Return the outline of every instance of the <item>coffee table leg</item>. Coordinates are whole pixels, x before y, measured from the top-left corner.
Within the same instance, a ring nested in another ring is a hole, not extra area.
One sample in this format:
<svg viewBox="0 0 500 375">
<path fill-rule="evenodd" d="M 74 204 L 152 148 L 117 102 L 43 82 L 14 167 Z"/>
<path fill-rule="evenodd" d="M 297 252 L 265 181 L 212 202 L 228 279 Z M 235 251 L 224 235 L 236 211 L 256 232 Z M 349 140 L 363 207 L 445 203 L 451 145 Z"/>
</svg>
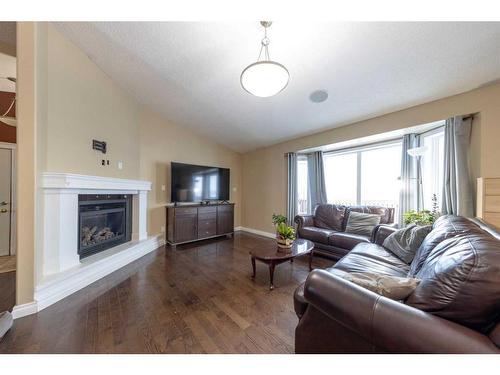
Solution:
<svg viewBox="0 0 500 375">
<path fill-rule="evenodd" d="M 312 265 L 313 255 L 313 251 L 311 251 L 309 255 L 309 270 L 311 271 L 313 270 Z"/>
<path fill-rule="evenodd" d="M 251 257 L 252 268 L 253 270 L 252 278 L 255 278 L 256 276 L 256 265 L 255 258 L 253 257 Z"/>
<path fill-rule="evenodd" d="M 273 281 L 275 265 L 274 262 L 271 262 L 269 266 L 270 276 L 270 290 L 273 290 L 274 288 Z"/>
</svg>

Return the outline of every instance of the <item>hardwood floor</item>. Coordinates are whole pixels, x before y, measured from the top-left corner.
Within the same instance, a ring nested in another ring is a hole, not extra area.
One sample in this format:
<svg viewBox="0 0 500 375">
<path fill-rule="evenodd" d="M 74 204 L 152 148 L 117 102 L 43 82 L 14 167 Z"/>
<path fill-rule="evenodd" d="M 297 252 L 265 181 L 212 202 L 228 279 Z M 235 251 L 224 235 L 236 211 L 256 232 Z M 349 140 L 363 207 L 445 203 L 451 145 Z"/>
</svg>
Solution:
<svg viewBox="0 0 500 375">
<path fill-rule="evenodd" d="M 308 275 L 307 256 L 276 267 L 273 291 L 269 291 L 269 274 L 267 265 L 257 262 L 257 278 L 252 280 L 249 250 L 272 240 L 239 231 L 232 239 L 221 239 L 179 246 L 174 251 L 169 247 L 159 249 L 34 315 L 16 320 L 12 329 L 0 343 L 0 353 L 294 353 L 294 330 L 298 320 L 293 309 L 293 291 Z M 329 267 L 333 262 L 315 257 L 313 267 Z"/>
<path fill-rule="evenodd" d="M 0 273 L 11 272 L 16 270 L 16 257 L 17 256 L 14 255 L 10 256 L 0 256 Z"/>
</svg>

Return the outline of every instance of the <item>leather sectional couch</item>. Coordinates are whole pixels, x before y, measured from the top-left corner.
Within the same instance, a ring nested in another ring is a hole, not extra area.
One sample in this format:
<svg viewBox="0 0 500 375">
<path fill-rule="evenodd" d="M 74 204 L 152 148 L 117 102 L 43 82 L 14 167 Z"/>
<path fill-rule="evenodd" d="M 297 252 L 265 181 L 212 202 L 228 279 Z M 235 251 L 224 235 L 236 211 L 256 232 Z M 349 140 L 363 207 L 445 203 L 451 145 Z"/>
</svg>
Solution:
<svg viewBox="0 0 500 375">
<path fill-rule="evenodd" d="M 370 243 L 381 225 L 389 225 L 393 224 L 394 218 L 394 209 L 378 206 L 349 206 L 329 204 L 317 205 L 313 215 L 297 215 L 294 220 L 297 225 L 297 231 L 298 237 L 310 240 L 315 244 L 314 254 L 320 254 L 335 259 L 339 259 L 345 255 L 359 243 Z M 375 228 L 370 236 L 347 233 L 345 231 L 350 212 L 354 212 L 377 214 L 381 216 L 380 225 Z"/>
<path fill-rule="evenodd" d="M 296 314 L 299 318 L 295 338 L 295 351 L 299 353 L 500 353 L 500 235 L 495 229 L 477 220 L 451 216 L 440 216 L 418 250 L 411 264 L 406 264 L 381 245 L 386 237 L 396 229 L 386 227 L 379 228 L 372 243 L 361 243 L 332 267 L 326 270 L 315 270 L 310 273 L 305 283 L 296 290 L 294 297 Z M 417 288 L 405 301 L 395 301 L 379 295 L 342 278 L 343 272 L 367 272 L 404 277 L 414 277 L 422 280 Z"/>
</svg>

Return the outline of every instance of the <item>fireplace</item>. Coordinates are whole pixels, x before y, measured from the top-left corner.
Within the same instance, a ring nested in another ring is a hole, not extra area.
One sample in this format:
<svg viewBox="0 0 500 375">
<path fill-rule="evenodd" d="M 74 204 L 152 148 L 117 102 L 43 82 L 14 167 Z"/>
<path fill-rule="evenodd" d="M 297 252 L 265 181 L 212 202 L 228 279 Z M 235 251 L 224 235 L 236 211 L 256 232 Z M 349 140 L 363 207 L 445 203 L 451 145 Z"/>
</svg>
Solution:
<svg viewBox="0 0 500 375">
<path fill-rule="evenodd" d="M 78 233 L 79 242 L 78 245 L 78 254 L 81 259 L 126 242 L 131 241 L 132 217 L 132 212 L 131 195 L 105 195 L 78 195 L 79 214 Z"/>
</svg>

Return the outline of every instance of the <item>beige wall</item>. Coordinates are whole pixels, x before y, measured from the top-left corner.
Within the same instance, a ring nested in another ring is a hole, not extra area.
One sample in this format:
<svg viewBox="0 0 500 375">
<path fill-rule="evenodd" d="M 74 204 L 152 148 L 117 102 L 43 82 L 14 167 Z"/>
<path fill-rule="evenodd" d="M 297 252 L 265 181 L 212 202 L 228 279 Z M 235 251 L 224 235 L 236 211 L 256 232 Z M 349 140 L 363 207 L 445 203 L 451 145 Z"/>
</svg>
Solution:
<svg viewBox="0 0 500 375">
<path fill-rule="evenodd" d="M 16 212 L 17 232 L 17 243 L 16 304 L 20 305 L 33 301 L 34 282 L 35 234 L 36 196 L 37 144 L 36 99 L 34 88 L 36 77 L 36 28 L 34 23 L 22 22 L 17 25 L 17 39 L 18 53 L 17 70 L 18 74 L 17 89 L 17 118 L 18 122 L 17 135 L 18 146 L 17 151 L 17 208 Z"/>
<path fill-rule="evenodd" d="M 141 179 L 152 181 L 152 190 L 148 196 L 148 231 L 155 234 L 160 233 L 161 227 L 165 225 L 165 204 L 170 201 L 170 162 L 174 161 L 194 164 L 224 167 L 231 169 L 230 180 L 231 189 L 230 200 L 235 202 L 235 225 L 240 226 L 242 185 L 241 180 L 241 155 L 223 146 L 217 144 L 182 127 L 169 123 L 145 108 L 141 116 L 140 125 L 140 150 L 141 159 L 140 163 Z M 162 185 L 166 187 L 162 192 Z"/>
<path fill-rule="evenodd" d="M 300 150 L 381 133 L 444 119 L 456 115 L 480 112 L 474 121 L 471 147 L 472 151 L 471 161 L 474 178 L 481 176 L 488 177 L 500 177 L 500 83 L 451 97 L 432 102 L 364 121 L 318 133 L 247 153 L 243 155 L 243 184 L 244 188 L 242 226 L 270 232 L 274 231 L 270 221 L 272 213 L 284 213 L 286 209 L 286 166 L 284 154 Z"/>
<path fill-rule="evenodd" d="M 57 31 L 53 25 L 48 24 L 47 43 L 48 88 L 47 93 L 47 149 L 45 170 L 52 172 L 62 172 L 135 179 L 139 177 L 139 123 L 140 105 L 126 93 L 91 61 L 83 52 Z M 102 140 L 108 142 L 108 151 L 105 155 L 92 149 L 92 139 Z M 110 160 L 110 166 L 101 166 L 101 159 Z M 117 168 L 117 161 L 123 161 L 123 171 Z"/>
</svg>

